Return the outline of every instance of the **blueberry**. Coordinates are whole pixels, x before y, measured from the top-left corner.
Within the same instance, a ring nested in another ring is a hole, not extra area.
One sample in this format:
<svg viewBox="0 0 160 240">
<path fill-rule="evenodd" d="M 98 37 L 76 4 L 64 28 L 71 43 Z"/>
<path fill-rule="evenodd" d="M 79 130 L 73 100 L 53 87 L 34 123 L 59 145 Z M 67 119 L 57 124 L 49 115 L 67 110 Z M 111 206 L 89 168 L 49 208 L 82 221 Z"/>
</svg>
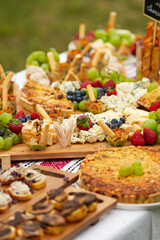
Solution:
<svg viewBox="0 0 160 240">
<path fill-rule="evenodd" d="M 25 120 L 26 122 L 30 120 L 31 120 L 31 116 L 28 114 L 26 115 L 25 116 Z"/>
<path fill-rule="evenodd" d="M 67 93 L 67 95 L 73 96 L 73 91 L 72 90 L 68 90 Z"/>
<path fill-rule="evenodd" d="M 95 124 L 94 121 L 93 123 L 92 121 L 92 128 Z"/>
<path fill-rule="evenodd" d="M 105 122 L 105 123 L 109 128 L 111 126 L 109 122 Z"/>
<path fill-rule="evenodd" d="M 18 119 L 22 122 L 23 117 L 22 119 L 22 117 L 18 117 Z"/>
<path fill-rule="evenodd" d="M 102 96 L 106 95 L 105 94 L 104 90 L 102 93 Z"/>
<path fill-rule="evenodd" d="M 112 125 L 113 124 L 117 124 L 118 122 L 118 120 L 114 118 L 111 120 Z"/>
<path fill-rule="evenodd" d="M 82 101 L 82 98 L 78 96 L 78 98 L 76 95 L 76 101 L 78 102 Z"/>
<path fill-rule="evenodd" d="M 80 94 L 80 90 L 76 90 L 75 93 L 75 95 Z"/>
<path fill-rule="evenodd" d="M 80 93 L 78 93 L 77 92 L 76 97 L 82 97 Z"/>
<path fill-rule="evenodd" d="M 112 128 L 112 130 L 117 128 L 118 127 L 114 124 L 113 123 L 110 127 L 111 130 Z"/>
<path fill-rule="evenodd" d="M 124 123 L 125 123 L 125 119 L 126 118 L 122 117 L 119 119 Z"/>
<path fill-rule="evenodd" d="M 97 91 L 98 95 L 99 93 L 102 94 L 103 90 L 102 88 L 98 88 Z"/>
<path fill-rule="evenodd" d="M 25 118 L 22 118 L 21 122 L 24 123 L 26 122 Z"/>
<path fill-rule="evenodd" d="M 106 94 L 107 91 L 107 88 L 103 88 L 103 90 Z"/>
<path fill-rule="evenodd" d="M 123 123 L 120 119 L 118 122 L 118 127 L 120 127 Z"/>
<path fill-rule="evenodd" d="M 0 136 L 4 136 L 5 132 L 4 130 L 0 129 Z"/>
<path fill-rule="evenodd" d="M 73 96 L 69 95 L 67 96 L 67 100 L 71 100 L 72 101 L 73 100 Z"/>
<path fill-rule="evenodd" d="M 85 96 L 83 96 L 83 100 L 88 100 L 89 99 L 87 95 Z"/>
<path fill-rule="evenodd" d="M 83 90 L 80 92 L 81 96 L 85 96 L 86 95 L 86 91 L 84 90 Z"/>
<path fill-rule="evenodd" d="M 100 99 L 102 96 L 98 94 L 97 97 L 97 99 Z"/>
<path fill-rule="evenodd" d="M 76 99 L 76 97 L 74 96 L 72 96 L 72 101 L 75 101 Z"/>
</svg>

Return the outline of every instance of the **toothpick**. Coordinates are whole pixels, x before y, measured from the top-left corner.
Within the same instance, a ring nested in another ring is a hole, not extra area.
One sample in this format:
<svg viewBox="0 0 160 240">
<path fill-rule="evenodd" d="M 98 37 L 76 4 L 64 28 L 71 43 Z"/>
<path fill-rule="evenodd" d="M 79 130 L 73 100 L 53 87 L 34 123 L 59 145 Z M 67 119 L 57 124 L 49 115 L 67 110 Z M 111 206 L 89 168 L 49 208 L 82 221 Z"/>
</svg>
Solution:
<svg viewBox="0 0 160 240">
<path fill-rule="evenodd" d="M 81 56 L 83 56 L 88 52 L 91 47 L 91 44 L 89 42 L 82 51 L 81 54 Z"/>
<path fill-rule="evenodd" d="M 101 119 L 97 121 L 98 125 L 105 131 L 105 133 L 111 137 L 115 137 L 115 133 L 103 122 L 105 121 L 102 121 Z"/>
<path fill-rule="evenodd" d="M 52 52 L 48 52 L 47 55 L 49 63 L 51 70 L 51 72 L 53 72 L 57 70 L 57 64 L 54 58 L 54 56 Z"/>
<path fill-rule="evenodd" d="M 111 13 L 110 11 L 109 19 L 107 27 L 107 31 L 108 30 L 112 28 L 114 28 L 117 15 L 118 14 L 114 11 L 112 11 Z"/>
<path fill-rule="evenodd" d="M 71 77 L 71 72 L 73 72 L 73 68 L 70 68 L 67 74 L 64 79 L 64 81 L 68 81 Z"/>
<path fill-rule="evenodd" d="M 82 23 L 82 24 L 79 25 L 79 39 L 83 39 L 85 36 L 86 25 Z"/>
<path fill-rule="evenodd" d="M 95 101 L 96 99 L 91 85 L 89 85 L 91 84 L 87 85 L 88 94 L 91 101 Z"/>
</svg>

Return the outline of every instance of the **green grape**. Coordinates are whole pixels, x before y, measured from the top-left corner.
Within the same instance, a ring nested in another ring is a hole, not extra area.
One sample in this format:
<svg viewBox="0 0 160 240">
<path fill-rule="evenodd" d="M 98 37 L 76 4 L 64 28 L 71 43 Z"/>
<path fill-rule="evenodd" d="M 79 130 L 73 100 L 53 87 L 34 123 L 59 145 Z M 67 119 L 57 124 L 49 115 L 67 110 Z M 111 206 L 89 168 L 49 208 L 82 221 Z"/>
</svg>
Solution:
<svg viewBox="0 0 160 240">
<path fill-rule="evenodd" d="M 155 120 L 157 120 L 157 116 L 155 111 L 151 111 L 149 114 L 149 118 Z"/>
<path fill-rule="evenodd" d="M 144 172 L 143 171 L 143 167 L 141 166 L 136 166 L 134 169 L 134 174 L 138 176 L 142 176 Z"/>
<path fill-rule="evenodd" d="M 135 170 L 135 167 L 140 166 L 142 166 L 141 162 L 138 160 L 137 160 L 133 162 L 132 165 Z"/>
<path fill-rule="evenodd" d="M 158 134 L 157 139 L 157 144 L 160 144 L 160 134 Z"/>
<path fill-rule="evenodd" d="M 93 80 L 96 81 L 97 81 L 97 80 L 101 82 L 102 82 L 102 78 L 100 77 L 97 78 Z"/>
<path fill-rule="evenodd" d="M 108 37 L 107 36 L 104 36 L 100 38 L 105 42 L 107 42 L 108 41 Z"/>
<path fill-rule="evenodd" d="M 74 112 L 75 111 L 78 109 L 78 102 L 77 101 L 73 101 L 72 103 L 74 108 Z"/>
<path fill-rule="evenodd" d="M 151 83 L 148 88 L 147 91 L 148 93 L 152 91 L 158 87 L 157 84 L 153 83 Z"/>
<path fill-rule="evenodd" d="M 99 29 L 94 32 L 95 34 L 95 36 L 98 40 L 99 38 L 102 39 L 106 37 L 107 39 L 107 34 L 105 30 L 101 29 Z"/>
<path fill-rule="evenodd" d="M 8 137 L 4 138 L 4 148 L 2 149 L 7 150 L 8 150 L 12 147 L 13 143 L 13 141 L 12 137 Z"/>
<path fill-rule="evenodd" d="M 156 131 L 158 135 L 160 132 L 160 122 L 158 125 L 157 123 L 157 126 Z"/>
<path fill-rule="evenodd" d="M 39 66 L 39 64 L 38 60 L 34 60 L 30 63 L 32 64 L 30 65 Z"/>
<path fill-rule="evenodd" d="M 158 109 L 157 109 L 155 113 L 157 117 L 157 119 L 155 119 L 160 121 L 160 108 Z"/>
<path fill-rule="evenodd" d="M 40 66 L 44 71 L 48 71 L 49 70 L 49 66 L 48 63 L 44 63 Z"/>
<path fill-rule="evenodd" d="M 78 106 L 79 110 L 84 111 L 87 109 L 86 102 L 84 99 L 83 101 L 79 102 Z"/>
<path fill-rule="evenodd" d="M 17 134 L 16 133 L 12 133 L 13 145 L 17 145 L 19 142 L 19 138 Z"/>
<path fill-rule="evenodd" d="M 43 51 L 39 50 L 35 51 L 32 53 L 32 55 L 34 59 L 35 61 L 35 59 L 39 59 L 40 56 L 45 56 L 45 53 Z"/>
<path fill-rule="evenodd" d="M 39 56 L 38 60 L 40 63 L 44 63 L 48 62 L 47 57 L 44 55 L 40 55 L 42 56 Z"/>
<path fill-rule="evenodd" d="M 31 65 L 31 63 L 34 59 L 33 55 L 31 54 L 27 57 L 26 64 Z"/>
<path fill-rule="evenodd" d="M 0 120 L 4 123 L 9 124 L 11 121 L 13 117 L 12 116 L 12 115 L 4 112 L 4 114 L 3 112 L 0 116 Z"/>
<path fill-rule="evenodd" d="M 150 119 L 146 121 L 145 121 L 143 125 L 143 129 L 146 128 L 148 128 L 154 131 L 155 131 L 157 127 L 157 123 L 154 119 Z"/>
<path fill-rule="evenodd" d="M 130 165 L 124 165 L 126 166 L 122 166 L 119 170 L 119 175 L 123 177 L 125 177 L 131 175 L 133 172 L 133 167 Z"/>
<path fill-rule="evenodd" d="M 97 69 L 94 67 L 93 67 L 89 69 L 87 73 L 88 78 L 93 81 L 95 79 L 99 77 L 99 73 Z"/>
<path fill-rule="evenodd" d="M 4 140 L 0 135 L 0 149 L 3 149 L 4 147 Z"/>
<path fill-rule="evenodd" d="M 109 41 L 112 45 L 116 46 L 120 46 L 122 42 L 120 37 L 118 35 L 114 35 L 116 36 L 111 37 Z"/>
<path fill-rule="evenodd" d="M 101 70 L 100 73 L 100 75 L 103 79 L 107 77 L 107 72 L 105 70 Z"/>
<path fill-rule="evenodd" d="M 47 51 L 50 52 L 52 52 L 55 60 L 57 62 L 59 62 L 60 58 L 59 60 L 59 55 L 55 48 L 51 48 Z"/>
</svg>

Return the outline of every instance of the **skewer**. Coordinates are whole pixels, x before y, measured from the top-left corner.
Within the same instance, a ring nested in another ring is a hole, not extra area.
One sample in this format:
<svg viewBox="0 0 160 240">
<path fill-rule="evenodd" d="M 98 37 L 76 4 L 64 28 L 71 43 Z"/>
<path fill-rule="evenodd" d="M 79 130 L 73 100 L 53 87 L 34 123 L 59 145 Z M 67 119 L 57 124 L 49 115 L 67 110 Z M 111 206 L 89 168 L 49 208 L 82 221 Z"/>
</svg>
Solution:
<svg viewBox="0 0 160 240">
<path fill-rule="evenodd" d="M 47 55 L 50 67 L 52 72 L 56 71 L 57 70 L 57 66 L 56 62 L 54 58 L 54 56 L 52 52 L 48 52 Z"/>
<path fill-rule="evenodd" d="M 2 84 L 6 76 L 3 68 L 1 64 L 0 65 L 0 74 L 2 82 Z"/>
<path fill-rule="evenodd" d="M 10 82 L 13 76 L 13 73 L 11 72 L 9 72 L 6 77 L 3 83 L 3 88 L 2 92 L 3 98 L 3 111 L 6 110 L 7 110 L 8 106 L 8 91 Z"/>
<path fill-rule="evenodd" d="M 39 143 L 42 144 L 44 144 L 46 140 L 48 132 L 50 125 L 49 123 L 46 123 L 44 127 L 43 132 L 40 139 Z"/>
<path fill-rule="evenodd" d="M 95 101 L 96 99 L 91 85 L 89 85 L 91 84 L 87 85 L 88 94 L 91 101 Z"/>
<path fill-rule="evenodd" d="M 64 79 L 64 81 L 68 81 L 71 77 L 71 72 L 73 72 L 73 68 L 70 68 L 67 74 Z"/>
<path fill-rule="evenodd" d="M 51 123 L 52 121 L 51 119 L 45 110 L 40 106 L 42 105 L 36 104 L 36 111 L 45 119 L 50 121 Z"/>
<path fill-rule="evenodd" d="M 111 137 L 115 137 L 115 133 L 103 122 L 105 121 L 102 121 L 101 119 L 97 121 L 98 125 L 105 131 L 105 133 Z"/>
<path fill-rule="evenodd" d="M 79 25 L 79 39 L 83 39 L 85 36 L 86 25 L 82 23 Z"/>
</svg>

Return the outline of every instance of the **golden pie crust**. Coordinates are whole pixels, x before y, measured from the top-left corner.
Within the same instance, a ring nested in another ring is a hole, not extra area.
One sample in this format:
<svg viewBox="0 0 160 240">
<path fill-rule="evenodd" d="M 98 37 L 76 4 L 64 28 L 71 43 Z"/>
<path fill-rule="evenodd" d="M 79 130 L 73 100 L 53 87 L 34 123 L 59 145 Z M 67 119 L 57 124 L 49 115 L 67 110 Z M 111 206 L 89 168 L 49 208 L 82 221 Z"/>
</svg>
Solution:
<svg viewBox="0 0 160 240">
<path fill-rule="evenodd" d="M 105 195 L 116 198 L 118 202 L 125 203 L 151 203 L 160 202 L 160 149 L 156 148 L 144 147 L 140 147 L 128 146 L 130 147 L 116 148 L 110 148 L 105 151 L 96 153 L 92 155 L 89 155 L 82 161 L 79 172 L 82 185 L 82 187 L 87 190 Z M 132 164 L 136 160 L 140 160 L 142 164 L 144 172 L 143 176 L 137 176 L 133 174 L 127 177 L 119 177 L 119 168 L 125 165 Z"/>
</svg>

